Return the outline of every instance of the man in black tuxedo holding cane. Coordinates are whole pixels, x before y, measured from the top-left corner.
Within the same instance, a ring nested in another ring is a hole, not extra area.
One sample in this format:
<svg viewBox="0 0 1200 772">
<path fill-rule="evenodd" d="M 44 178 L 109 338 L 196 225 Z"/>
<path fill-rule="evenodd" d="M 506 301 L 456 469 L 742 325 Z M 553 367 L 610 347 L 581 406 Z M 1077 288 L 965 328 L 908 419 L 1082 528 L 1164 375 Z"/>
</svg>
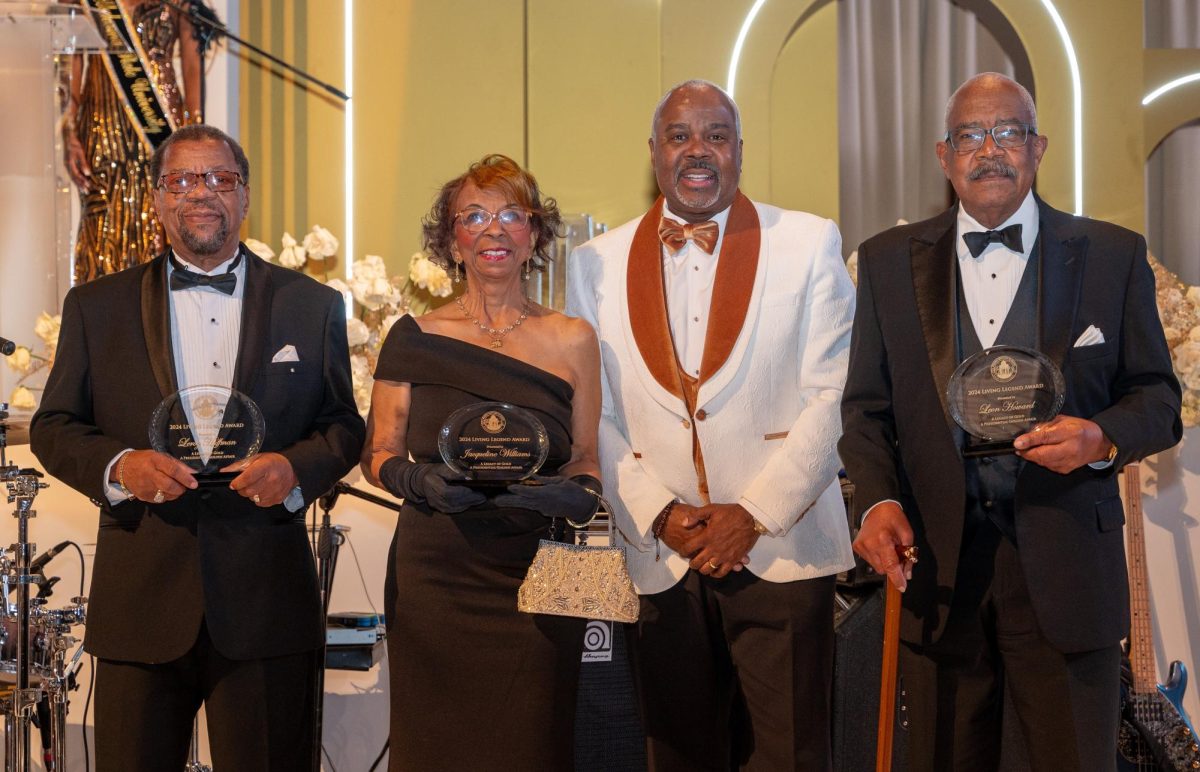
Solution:
<svg viewBox="0 0 1200 772">
<path fill-rule="evenodd" d="M 951 98 L 937 155 L 960 203 L 936 218 L 891 229 L 865 242 L 859 250 L 859 289 L 839 451 L 856 491 L 862 525 L 855 550 L 904 591 L 899 669 L 906 695 L 911 770 L 988 770 L 999 765 L 1003 695 L 1009 689 L 1034 770 L 1114 770 L 1118 715 L 1120 642 L 1129 630 L 1128 594 L 1117 478 L 1121 466 L 1171 446 L 1181 437 L 1180 392 L 1155 306 L 1154 282 L 1142 237 L 1121 227 L 1056 211 L 1031 193 L 1035 175 L 1048 143 L 1037 131 L 1035 106 L 1027 90 L 1001 74 L 987 73 L 965 82 Z M 956 366 L 975 351 L 1002 344 L 1037 349 L 1063 371 L 1066 398 L 1060 415 L 1015 438 L 1016 454 L 964 458 L 965 435 L 948 412 L 947 387 Z M 921 563 L 901 565 L 895 547 L 916 543 Z"/>
</svg>

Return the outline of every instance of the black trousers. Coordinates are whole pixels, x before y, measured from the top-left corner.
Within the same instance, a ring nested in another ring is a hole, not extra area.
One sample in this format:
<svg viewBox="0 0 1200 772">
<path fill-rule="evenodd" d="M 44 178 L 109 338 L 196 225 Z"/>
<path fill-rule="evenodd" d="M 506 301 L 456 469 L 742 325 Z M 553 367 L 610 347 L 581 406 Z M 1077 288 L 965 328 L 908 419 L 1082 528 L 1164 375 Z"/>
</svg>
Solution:
<svg viewBox="0 0 1200 772">
<path fill-rule="evenodd" d="M 1033 772 L 1102 772 L 1115 769 L 1119 708 L 1120 644 L 1098 650 L 1064 655 L 1041 636 L 1016 548 L 989 520 L 979 524 L 960 561 L 956 592 L 944 634 L 937 644 L 921 649 L 906 644 L 900 648 L 901 703 L 909 724 L 909 772 L 955 770 L 981 772 L 1000 768 L 1004 692 L 1010 693 Z"/>
<path fill-rule="evenodd" d="M 769 772 L 788 770 L 827 772 L 831 769 L 830 701 L 832 685 L 834 576 L 782 583 L 763 581 L 745 569 L 718 581 L 691 570 L 671 589 L 641 598 L 641 615 L 630 636 L 632 657 L 647 739 L 647 755 L 651 772 L 688 772 L 742 770 Z"/>
<path fill-rule="evenodd" d="M 213 646 L 204 624 L 190 652 L 170 663 L 149 664 L 97 659 L 96 668 L 95 734 L 98 772 L 172 772 L 185 769 L 194 718 L 202 702 L 205 706 L 213 769 L 228 770 L 298 772 L 311 769 L 314 740 L 313 722 L 316 652 L 308 652 L 265 659 L 236 661 L 223 657 Z"/>
</svg>

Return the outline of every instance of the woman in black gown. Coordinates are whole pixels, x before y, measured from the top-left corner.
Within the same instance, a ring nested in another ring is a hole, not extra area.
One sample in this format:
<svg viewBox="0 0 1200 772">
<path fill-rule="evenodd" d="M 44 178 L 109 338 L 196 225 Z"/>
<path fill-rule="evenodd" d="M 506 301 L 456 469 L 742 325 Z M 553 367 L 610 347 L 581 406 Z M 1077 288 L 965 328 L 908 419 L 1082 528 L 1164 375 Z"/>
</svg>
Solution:
<svg viewBox="0 0 1200 772">
<path fill-rule="evenodd" d="M 541 198 L 534 178 L 505 156 L 488 156 L 445 185 L 423 227 L 430 255 L 467 283 L 461 298 L 419 318 L 404 317 L 393 326 L 379 357 L 362 467 L 370 481 L 405 500 L 391 548 L 386 589 L 391 704 L 390 771 L 571 770 L 576 689 L 585 620 L 518 612 L 517 590 L 542 538 L 548 538 L 553 515 L 582 520 L 595 511 L 599 469 L 596 449 L 601 397 L 598 344 L 590 325 L 530 302 L 523 290 L 528 271 L 544 269 L 560 219 L 553 199 Z M 453 474 L 440 460 L 436 435 L 448 415 L 461 406 L 497 400 L 526 408 L 542 421 L 550 438 L 550 454 L 539 474 L 544 485 L 524 487 L 492 498 L 452 482 Z"/>
</svg>

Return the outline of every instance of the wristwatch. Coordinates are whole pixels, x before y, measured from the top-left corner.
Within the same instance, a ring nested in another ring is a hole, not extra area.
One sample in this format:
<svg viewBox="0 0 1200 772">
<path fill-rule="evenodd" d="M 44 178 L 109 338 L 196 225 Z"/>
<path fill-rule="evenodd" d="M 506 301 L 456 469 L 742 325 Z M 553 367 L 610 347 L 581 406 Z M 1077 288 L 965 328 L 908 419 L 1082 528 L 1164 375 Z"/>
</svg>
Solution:
<svg viewBox="0 0 1200 772">
<path fill-rule="evenodd" d="M 752 519 L 753 527 L 756 533 L 761 536 L 764 535 L 769 535 L 769 531 L 767 527 L 751 515 Z"/>
</svg>

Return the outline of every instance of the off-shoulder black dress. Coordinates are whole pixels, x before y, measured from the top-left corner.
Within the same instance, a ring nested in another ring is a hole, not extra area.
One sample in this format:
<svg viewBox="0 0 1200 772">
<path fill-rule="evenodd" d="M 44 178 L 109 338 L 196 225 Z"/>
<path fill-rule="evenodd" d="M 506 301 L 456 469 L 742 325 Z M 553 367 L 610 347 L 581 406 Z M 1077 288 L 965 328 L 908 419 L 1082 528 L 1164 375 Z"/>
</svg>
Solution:
<svg viewBox="0 0 1200 772">
<path fill-rule="evenodd" d="M 571 770 L 573 727 L 584 620 L 528 614 L 517 611 L 517 590 L 551 521 L 537 512 L 484 505 L 452 516 L 432 510 L 426 505 L 404 504 L 391 547 L 385 593 L 390 681 L 390 771 Z M 532 411 L 545 425 L 550 438 L 550 455 L 541 473 L 552 474 L 569 459 L 572 387 L 559 377 L 511 357 L 452 338 L 425 332 L 407 315 L 394 325 L 382 349 L 375 378 L 412 384 L 407 433 L 408 449 L 416 462 L 438 462 L 437 435 L 446 417 L 457 408 L 481 401 L 505 401 Z"/>
</svg>

